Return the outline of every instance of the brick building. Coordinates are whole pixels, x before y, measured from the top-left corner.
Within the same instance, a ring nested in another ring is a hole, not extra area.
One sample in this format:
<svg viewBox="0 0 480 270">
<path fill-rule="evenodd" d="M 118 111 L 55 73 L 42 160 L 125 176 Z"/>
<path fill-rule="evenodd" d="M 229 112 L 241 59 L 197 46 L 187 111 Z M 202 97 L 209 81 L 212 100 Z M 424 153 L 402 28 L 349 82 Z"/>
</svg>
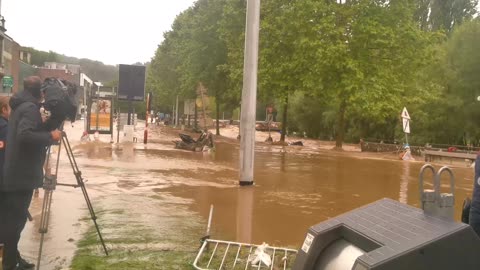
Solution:
<svg viewBox="0 0 480 270">
<path fill-rule="evenodd" d="M 5 19 L 0 14 L 0 79 L 2 79 L 2 83 L 0 85 L 0 95 L 10 95 L 18 90 L 19 84 L 20 58 L 20 45 L 16 42 L 11 37 L 6 34 Z M 13 78 L 13 88 L 3 88 L 3 80 L 4 76 L 9 76 Z"/>
</svg>

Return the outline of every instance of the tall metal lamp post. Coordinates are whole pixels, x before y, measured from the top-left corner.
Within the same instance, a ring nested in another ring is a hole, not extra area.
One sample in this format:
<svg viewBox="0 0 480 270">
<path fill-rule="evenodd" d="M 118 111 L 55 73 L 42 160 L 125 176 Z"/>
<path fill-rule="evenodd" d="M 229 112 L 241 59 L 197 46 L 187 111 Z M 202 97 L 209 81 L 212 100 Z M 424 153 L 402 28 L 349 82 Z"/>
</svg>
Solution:
<svg viewBox="0 0 480 270">
<path fill-rule="evenodd" d="M 253 185 L 255 138 L 256 105 L 257 87 L 258 54 L 259 44 L 260 8 L 260 0 L 247 0 L 246 29 L 245 49 L 244 58 L 244 71 L 241 110 L 240 133 L 241 138 L 240 147 L 240 180 L 239 184 L 242 186 L 248 186 Z"/>
</svg>

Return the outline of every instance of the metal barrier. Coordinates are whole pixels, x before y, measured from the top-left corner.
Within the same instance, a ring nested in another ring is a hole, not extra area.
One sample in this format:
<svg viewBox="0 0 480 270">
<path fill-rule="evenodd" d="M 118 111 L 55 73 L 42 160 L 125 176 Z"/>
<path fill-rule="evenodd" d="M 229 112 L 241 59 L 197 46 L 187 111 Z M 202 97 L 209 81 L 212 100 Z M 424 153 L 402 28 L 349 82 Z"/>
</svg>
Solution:
<svg viewBox="0 0 480 270">
<path fill-rule="evenodd" d="M 269 255 L 271 259 L 271 265 L 267 266 L 259 261 L 258 265 L 253 263 L 255 250 L 260 246 L 257 245 L 235 242 L 207 239 L 204 242 L 193 264 L 195 269 L 202 270 L 219 269 L 217 270 L 232 269 L 282 269 L 284 270 L 291 269 L 292 265 L 297 253 L 297 250 L 278 247 L 267 247 L 264 252 Z M 209 251 L 209 247 L 210 245 L 214 246 L 213 251 Z"/>
</svg>

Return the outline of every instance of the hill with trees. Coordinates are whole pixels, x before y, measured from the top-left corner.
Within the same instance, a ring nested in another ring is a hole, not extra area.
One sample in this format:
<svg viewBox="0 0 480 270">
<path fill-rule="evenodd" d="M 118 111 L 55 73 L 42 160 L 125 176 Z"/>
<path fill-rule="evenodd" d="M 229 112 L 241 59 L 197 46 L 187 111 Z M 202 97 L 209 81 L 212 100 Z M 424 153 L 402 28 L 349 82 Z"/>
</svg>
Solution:
<svg viewBox="0 0 480 270">
<path fill-rule="evenodd" d="M 48 52 L 44 51 L 37 50 L 33 48 L 27 48 L 28 51 L 31 52 L 31 64 L 39 67 L 43 66 L 45 62 L 55 62 L 71 64 L 76 64 L 81 66 L 81 70 L 90 77 L 93 81 L 110 82 L 118 79 L 118 66 L 106 65 L 99 61 L 82 58 L 71 57 L 64 55 L 51 51 Z"/>
</svg>

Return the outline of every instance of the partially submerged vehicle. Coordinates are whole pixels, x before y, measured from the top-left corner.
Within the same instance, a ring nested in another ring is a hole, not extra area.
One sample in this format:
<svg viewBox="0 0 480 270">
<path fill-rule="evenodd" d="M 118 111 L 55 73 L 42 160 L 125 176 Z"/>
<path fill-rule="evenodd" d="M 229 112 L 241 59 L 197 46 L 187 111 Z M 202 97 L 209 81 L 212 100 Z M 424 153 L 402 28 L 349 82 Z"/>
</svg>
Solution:
<svg viewBox="0 0 480 270">
<path fill-rule="evenodd" d="M 209 132 L 203 132 L 197 140 L 193 139 L 190 135 L 180 133 L 179 136 L 181 140 L 179 141 L 174 141 L 176 149 L 180 149 L 192 151 L 197 152 L 209 151 L 213 149 L 214 149 L 214 145 L 213 134 Z"/>
</svg>

